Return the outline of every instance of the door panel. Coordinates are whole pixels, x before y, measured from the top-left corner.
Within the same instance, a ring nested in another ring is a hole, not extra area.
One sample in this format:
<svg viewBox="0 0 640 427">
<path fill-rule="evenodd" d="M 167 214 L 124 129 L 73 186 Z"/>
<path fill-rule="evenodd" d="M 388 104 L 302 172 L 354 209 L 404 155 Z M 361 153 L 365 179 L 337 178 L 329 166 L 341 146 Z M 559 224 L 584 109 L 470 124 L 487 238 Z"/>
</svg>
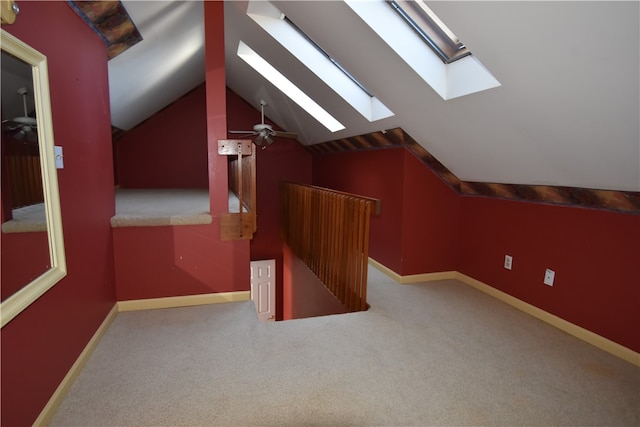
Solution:
<svg viewBox="0 0 640 427">
<path fill-rule="evenodd" d="M 259 321 L 275 321 L 275 314 L 276 310 L 275 303 L 275 260 L 262 260 L 260 261 L 251 261 L 251 298 L 255 304 Z"/>
</svg>

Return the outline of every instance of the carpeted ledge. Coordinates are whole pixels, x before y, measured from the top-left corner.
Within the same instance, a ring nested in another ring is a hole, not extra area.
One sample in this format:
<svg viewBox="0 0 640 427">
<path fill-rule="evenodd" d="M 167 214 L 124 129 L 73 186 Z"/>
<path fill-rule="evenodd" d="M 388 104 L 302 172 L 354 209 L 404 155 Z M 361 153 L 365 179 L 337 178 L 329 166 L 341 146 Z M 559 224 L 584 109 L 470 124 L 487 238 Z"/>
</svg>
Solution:
<svg viewBox="0 0 640 427">
<path fill-rule="evenodd" d="M 212 220 L 209 210 L 209 195 L 207 189 L 126 189 L 116 188 L 116 215 L 111 218 L 110 222 L 112 227 L 142 227 L 211 224 Z"/>
<path fill-rule="evenodd" d="M 204 224 L 212 224 L 212 218 L 210 214 L 202 213 L 203 214 L 187 215 L 165 216 L 146 216 L 124 215 L 117 215 L 111 218 L 110 222 L 113 228 L 120 227 L 139 227 L 162 226 L 187 225 Z"/>
</svg>

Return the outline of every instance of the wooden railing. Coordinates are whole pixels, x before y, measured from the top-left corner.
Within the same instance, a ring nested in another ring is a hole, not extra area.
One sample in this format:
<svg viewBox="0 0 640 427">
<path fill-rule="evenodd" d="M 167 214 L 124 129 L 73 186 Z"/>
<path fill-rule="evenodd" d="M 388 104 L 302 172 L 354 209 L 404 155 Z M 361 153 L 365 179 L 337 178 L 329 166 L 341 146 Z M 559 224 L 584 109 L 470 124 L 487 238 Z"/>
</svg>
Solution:
<svg viewBox="0 0 640 427">
<path fill-rule="evenodd" d="M 362 311 L 367 309 L 366 295 L 367 291 L 367 272 L 370 216 L 380 214 L 380 204 L 379 200 L 319 187 L 283 182 L 281 189 L 282 215 L 282 231 L 283 239 L 297 257 L 301 259 L 345 306 L 348 311 Z"/>
<path fill-rule="evenodd" d="M 7 186 L 3 185 L 3 189 L 10 189 L 10 195 L 3 195 L 3 206 L 6 202 L 12 209 L 44 202 L 44 196 L 38 143 L 29 141 L 19 141 L 3 136 L 2 163 L 3 174 L 2 178 L 7 180 Z"/>
<path fill-rule="evenodd" d="M 251 140 L 218 140 L 218 154 L 229 156 L 229 191 L 233 191 L 239 199 L 239 207 L 238 212 L 223 213 L 220 217 L 221 239 L 226 240 L 251 239 L 257 228 L 256 205 L 256 170 L 255 147 Z"/>
</svg>

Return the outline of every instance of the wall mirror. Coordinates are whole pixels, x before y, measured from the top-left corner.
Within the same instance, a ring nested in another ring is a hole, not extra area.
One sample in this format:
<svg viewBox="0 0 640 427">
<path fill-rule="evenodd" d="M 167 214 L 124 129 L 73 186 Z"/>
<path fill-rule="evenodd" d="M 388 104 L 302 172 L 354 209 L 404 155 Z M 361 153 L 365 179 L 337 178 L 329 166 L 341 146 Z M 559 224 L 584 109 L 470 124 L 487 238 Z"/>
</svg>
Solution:
<svg viewBox="0 0 640 427">
<path fill-rule="evenodd" d="M 47 61 L 45 56 L 4 30 L 0 29 L 2 57 L 2 155 L 2 231 L 1 235 L 2 275 L 0 311 L 1 324 L 2 328 L 23 310 L 36 300 L 66 275 L 66 264 L 54 148 Z M 11 175 L 10 171 L 16 169 L 23 172 Z M 17 162 L 21 165 L 10 166 L 10 162 Z M 9 156 L 18 152 L 21 156 Z"/>
</svg>

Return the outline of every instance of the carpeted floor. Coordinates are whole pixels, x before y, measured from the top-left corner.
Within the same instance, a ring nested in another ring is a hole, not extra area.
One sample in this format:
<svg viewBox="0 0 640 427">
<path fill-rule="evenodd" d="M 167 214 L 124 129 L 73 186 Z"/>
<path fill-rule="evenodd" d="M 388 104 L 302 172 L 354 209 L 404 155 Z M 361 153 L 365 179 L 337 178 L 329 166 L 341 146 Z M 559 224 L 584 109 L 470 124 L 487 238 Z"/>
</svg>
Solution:
<svg viewBox="0 0 640 427">
<path fill-rule="evenodd" d="M 15 233 L 26 232 L 47 231 L 46 215 L 44 203 L 40 203 L 31 205 L 15 209 L 12 211 L 13 219 L 2 223 L 2 231 L 8 233 L 12 232 Z"/>
<path fill-rule="evenodd" d="M 110 219 L 112 227 L 127 227 L 177 225 L 210 224 L 212 220 L 210 213 L 209 194 L 208 189 L 126 189 L 116 188 L 116 215 Z"/>
<path fill-rule="evenodd" d="M 185 308 L 119 313 L 52 420 L 52 426 L 247 426 L 439 425 L 510 426 L 638 426 L 640 422 L 640 369 L 583 342 L 459 282 L 453 280 L 401 286 L 373 268 L 369 268 L 369 311 L 365 312 L 272 323 L 258 323 L 252 301 Z"/>
<path fill-rule="evenodd" d="M 210 203 L 208 189 L 128 189 L 116 188 L 116 215 L 110 219 L 112 227 L 126 227 L 180 225 L 209 224 L 213 221 L 210 212 Z M 229 190 L 228 207 L 228 212 L 240 212 L 240 203 L 236 194 Z M 243 206 L 243 211 L 247 210 Z"/>
</svg>

